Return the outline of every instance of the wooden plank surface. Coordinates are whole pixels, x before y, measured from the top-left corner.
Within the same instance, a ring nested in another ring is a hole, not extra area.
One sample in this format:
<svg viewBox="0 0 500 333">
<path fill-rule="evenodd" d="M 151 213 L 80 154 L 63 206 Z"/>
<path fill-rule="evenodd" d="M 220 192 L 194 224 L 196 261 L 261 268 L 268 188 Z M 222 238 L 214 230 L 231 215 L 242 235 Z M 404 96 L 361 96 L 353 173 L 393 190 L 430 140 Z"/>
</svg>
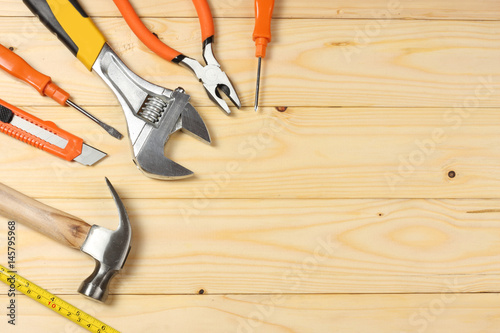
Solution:
<svg viewBox="0 0 500 333">
<path fill-rule="evenodd" d="M 98 314 L 108 325 L 126 332 L 188 332 L 239 333 L 255 332 L 262 333 L 354 331 L 379 333 L 392 332 L 415 332 L 422 331 L 433 333 L 447 331 L 453 326 L 456 333 L 499 333 L 500 317 L 498 313 L 498 296 L 493 294 L 426 294 L 420 295 L 278 295 L 184 296 L 125 296 L 117 297 L 112 307 L 100 306 L 76 296 L 66 296 L 65 298 L 92 314 Z M 25 316 L 20 318 L 16 331 L 31 331 L 34 326 L 39 333 L 53 333 L 56 326 L 60 328 L 59 332 L 88 332 L 53 314 L 49 310 L 24 297 L 20 301 Z M 0 320 L 0 329 L 10 329 Z M 7 301 L 6 296 L 0 296 L 0 304 Z"/>
<path fill-rule="evenodd" d="M 29 111 L 42 118 L 53 120 L 63 128 L 81 136 L 91 145 L 108 153 L 109 157 L 93 167 L 86 167 L 55 158 L 6 136 L 0 143 L 0 150 L 5 151 L 0 170 L 5 176 L 2 181 L 8 185 L 35 197 L 66 197 L 69 192 L 72 197 L 87 198 L 110 196 L 102 178 L 106 175 L 119 185 L 123 198 L 321 198 L 499 198 L 500 172 L 500 148 L 499 143 L 500 117 L 499 108 L 458 109 L 400 108 L 290 108 L 285 112 L 279 112 L 274 108 L 262 108 L 257 116 L 251 107 L 236 112 L 232 117 L 226 117 L 216 108 L 200 108 L 201 112 L 211 132 L 214 145 L 207 145 L 185 134 L 177 134 L 167 143 L 166 155 L 195 172 L 195 178 L 172 182 L 165 182 L 145 178 L 133 163 L 129 144 L 126 139 L 118 141 L 110 137 L 78 113 L 69 109 L 29 107 Z M 87 109 L 126 133 L 123 117 L 118 107 L 91 107 Z M 455 178 L 448 176 L 451 171 L 455 172 Z"/>
<path fill-rule="evenodd" d="M 418 332 L 499 333 L 500 219 L 500 2 L 493 0 L 476 1 L 372 0 L 339 1 L 319 0 L 313 4 L 299 0 L 277 1 L 273 26 L 273 42 L 265 62 L 260 112 L 252 112 L 256 64 L 251 36 L 253 29 L 253 1 L 209 0 L 216 18 L 216 55 L 236 86 L 245 107 L 228 118 L 215 108 L 192 73 L 157 58 L 134 37 L 111 1 L 81 1 L 122 59 L 141 76 L 165 87 L 184 87 L 209 127 L 213 141 L 211 147 L 183 134 L 174 135 L 166 148 L 166 155 L 197 173 L 194 178 L 168 183 L 145 178 L 133 165 L 128 139 L 114 140 L 73 110 L 60 108 L 23 84 L 0 73 L 0 97 L 83 138 L 89 144 L 110 154 L 104 161 L 91 168 L 61 161 L 4 135 L 0 141 L 0 181 L 91 223 L 115 229 L 118 215 L 103 178 L 109 176 L 128 209 L 134 233 L 132 251 L 123 271 L 111 284 L 111 303 L 101 306 L 76 294 L 77 287 L 92 271 L 95 263 L 83 253 L 63 247 L 23 226 L 17 225 L 16 261 L 19 273 L 124 332 Z M 34 18 L 21 1 L 0 0 L 0 44 L 10 47 L 68 91 L 76 102 L 126 134 L 126 124 L 116 99 L 98 77 L 90 73 Z M 163 41 L 200 60 L 200 30 L 191 1 L 132 1 L 150 29 Z M 6 316 L 0 317 L 0 332 L 84 332 L 22 295 L 18 296 L 17 327 L 8 326 Z M 6 260 L 7 217 L 0 218 L 0 264 Z M 5 286 L 0 286 L 0 308 L 9 303 Z"/>
<path fill-rule="evenodd" d="M 133 247 L 124 271 L 116 280 L 112 289 L 115 294 L 196 294 L 201 289 L 210 294 L 241 293 L 249 294 L 260 293 L 381 293 L 438 292 L 451 287 L 457 292 L 484 292 L 499 291 L 498 278 L 500 271 L 500 200 L 239 200 L 211 200 L 205 204 L 191 199 L 141 200 L 125 200 L 133 226 Z M 47 288 L 63 293 L 74 293 L 78 286 L 93 270 L 92 260 L 80 252 L 65 248 L 25 227 L 19 225 L 19 271 Z M 77 200 L 52 199 L 43 201 L 91 223 L 114 229 L 118 223 L 116 209 L 111 199 Z M 54 279 L 51 272 L 57 272 L 58 279 Z"/>
<path fill-rule="evenodd" d="M 451 107 L 500 107 L 500 24 L 496 22 L 448 21 L 408 21 L 404 20 L 382 23 L 375 20 L 276 20 L 272 53 L 265 59 L 261 106 L 313 106 Z M 12 46 L 36 68 L 52 76 L 55 81 L 74 95 L 77 102 L 83 105 L 117 105 L 116 99 L 97 75 L 91 75 L 79 61 L 49 32 L 34 18 L 2 18 L 0 44 Z M 190 72 L 181 67 L 170 64 L 153 54 L 134 37 L 122 19 L 116 18 L 96 19 L 98 25 L 123 59 L 134 71 L 155 83 L 172 89 L 181 86 L 191 95 L 194 107 L 213 106 L 203 88 Z M 252 19 L 220 19 L 217 28 L 227 32 L 217 38 L 216 55 L 235 84 L 244 106 L 253 106 L 256 70 L 253 43 L 250 38 L 254 23 Z M 201 60 L 201 42 L 199 24 L 196 19 L 147 19 L 148 25 L 165 41 L 189 55 Z M 0 77 L 0 88 L 9 101 L 18 105 L 54 105 L 53 101 L 41 98 L 36 94 L 3 73 Z M 26 33 L 18 33 L 21 26 Z"/>
<path fill-rule="evenodd" d="M 313 4 L 299 0 L 289 0 L 287 1 L 277 1 L 274 14 L 275 18 L 350 18 L 413 19 L 439 19 L 496 20 L 500 19 L 500 4 L 494 0 L 483 0 L 479 1 L 467 0 L 444 0 L 439 2 L 428 0 L 341 0 L 334 3 L 330 0 L 316 0 Z M 168 17 L 195 17 L 194 7 L 190 1 L 182 0 L 167 0 L 160 2 L 153 0 L 131 1 L 141 16 Z M 253 1 L 234 0 L 211 0 L 210 5 L 215 17 L 254 17 Z M 118 16 L 119 12 L 111 1 L 83 0 L 79 2 L 91 16 Z M 13 0 L 3 0 L 1 16 L 30 16 L 31 12 L 19 1 Z"/>
</svg>

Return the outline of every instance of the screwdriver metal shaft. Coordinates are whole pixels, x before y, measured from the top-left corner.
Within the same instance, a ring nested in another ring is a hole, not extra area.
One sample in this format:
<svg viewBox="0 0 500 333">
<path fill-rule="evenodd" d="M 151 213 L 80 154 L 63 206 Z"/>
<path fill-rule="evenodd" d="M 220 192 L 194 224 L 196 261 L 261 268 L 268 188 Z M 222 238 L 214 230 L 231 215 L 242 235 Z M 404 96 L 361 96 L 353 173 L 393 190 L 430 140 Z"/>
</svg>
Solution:
<svg viewBox="0 0 500 333">
<path fill-rule="evenodd" d="M 256 85 L 255 98 L 254 107 L 256 113 L 258 109 L 259 100 L 260 88 L 261 75 L 262 57 L 259 57 L 258 60 L 257 80 Z"/>
<path fill-rule="evenodd" d="M 122 139 L 123 135 L 118 131 L 114 128 L 106 124 L 91 114 L 81 107 L 70 100 L 68 99 L 66 102 L 67 105 L 72 107 L 80 112 L 92 120 L 109 133 L 109 134 L 118 139 Z"/>
</svg>

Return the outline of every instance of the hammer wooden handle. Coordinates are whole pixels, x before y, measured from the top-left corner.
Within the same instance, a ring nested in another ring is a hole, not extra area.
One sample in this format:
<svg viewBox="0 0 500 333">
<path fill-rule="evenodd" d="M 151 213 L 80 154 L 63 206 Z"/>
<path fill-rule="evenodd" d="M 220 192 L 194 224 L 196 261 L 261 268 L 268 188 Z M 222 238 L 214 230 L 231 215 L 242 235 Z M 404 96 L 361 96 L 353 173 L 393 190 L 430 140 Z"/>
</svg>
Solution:
<svg viewBox="0 0 500 333">
<path fill-rule="evenodd" d="M 80 249 L 84 242 L 91 227 L 89 224 L 78 218 L 39 202 L 1 183 L 0 184 L 0 215 L 25 225 L 63 244 L 73 248 Z"/>
</svg>

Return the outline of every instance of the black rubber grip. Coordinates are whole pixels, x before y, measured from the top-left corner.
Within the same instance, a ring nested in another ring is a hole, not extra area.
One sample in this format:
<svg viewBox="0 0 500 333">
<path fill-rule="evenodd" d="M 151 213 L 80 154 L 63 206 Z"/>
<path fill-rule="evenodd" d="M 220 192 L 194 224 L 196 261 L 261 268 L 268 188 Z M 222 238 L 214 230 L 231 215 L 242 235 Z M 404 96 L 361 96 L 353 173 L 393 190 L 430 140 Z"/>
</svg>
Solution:
<svg viewBox="0 0 500 333">
<path fill-rule="evenodd" d="M 204 50 L 205 48 L 208 44 L 210 44 L 214 43 L 214 37 L 213 35 L 204 40 L 202 44 L 203 48 Z"/>
<path fill-rule="evenodd" d="M 2 105 L 0 105 L 0 121 L 4 123 L 9 123 L 12 121 L 14 114 L 10 109 Z"/>
<path fill-rule="evenodd" d="M 55 34 L 58 38 L 75 56 L 78 54 L 79 48 L 71 38 L 62 27 L 55 16 L 46 0 L 22 0 L 25 4 L 40 20 L 49 30 Z M 88 16 L 77 1 L 78 0 L 68 0 L 83 17 L 88 17 Z"/>
<path fill-rule="evenodd" d="M 186 56 L 182 54 L 179 55 L 172 60 L 173 63 L 178 64 L 183 60 L 187 57 Z"/>
</svg>

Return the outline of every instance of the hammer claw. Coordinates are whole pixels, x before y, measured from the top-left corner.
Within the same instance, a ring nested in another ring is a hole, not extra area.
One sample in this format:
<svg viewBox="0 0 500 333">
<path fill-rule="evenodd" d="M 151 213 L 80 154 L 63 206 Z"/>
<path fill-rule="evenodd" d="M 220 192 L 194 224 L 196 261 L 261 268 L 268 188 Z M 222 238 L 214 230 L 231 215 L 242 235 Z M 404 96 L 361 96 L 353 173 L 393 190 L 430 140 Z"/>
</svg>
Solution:
<svg viewBox="0 0 500 333">
<path fill-rule="evenodd" d="M 128 239 L 130 245 L 131 233 L 131 228 L 129 218 L 123 203 L 118 195 L 116 191 L 107 177 L 105 177 L 106 182 L 113 198 L 118 209 L 119 217 L 119 224 L 118 228 L 114 232 L 115 235 L 119 234 L 123 234 L 123 239 Z"/>
</svg>

